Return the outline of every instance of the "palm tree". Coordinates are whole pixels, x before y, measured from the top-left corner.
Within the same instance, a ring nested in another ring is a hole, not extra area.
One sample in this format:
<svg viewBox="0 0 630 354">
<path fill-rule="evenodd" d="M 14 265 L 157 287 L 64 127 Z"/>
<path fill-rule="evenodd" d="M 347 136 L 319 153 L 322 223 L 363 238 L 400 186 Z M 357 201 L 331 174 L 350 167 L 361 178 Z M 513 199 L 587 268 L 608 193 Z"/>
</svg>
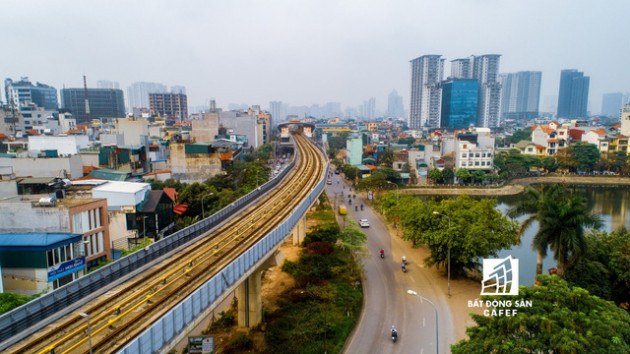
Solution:
<svg viewBox="0 0 630 354">
<path fill-rule="evenodd" d="M 554 257 L 558 262 L 558 274 L 561 276 L 568 265 L 578 259 L 583 253 L 585 245 L 584 236 L 585 227 L 599 227 L 601 223 L 600 219 L 588 211 L 586 200 L 579 197 L 570 197 L 566 196 L 564 187 L 560 184 L 555 184 L 545 190 L 528 187 L 524 192 L 522 198 L 516 206 L 509 210 L 508 215 L 514 217 L 529 214 L 528 218 L 522 222 L 519 231 L 521 235 L 532 225 L 533 221 L 538 221 L 539 229 L 533 239 L 532 248 L 537 251 L 537 260 L 536 275 L 542 274 L 542 263 L 549 247 L 554 251 Z"/>
</svg>

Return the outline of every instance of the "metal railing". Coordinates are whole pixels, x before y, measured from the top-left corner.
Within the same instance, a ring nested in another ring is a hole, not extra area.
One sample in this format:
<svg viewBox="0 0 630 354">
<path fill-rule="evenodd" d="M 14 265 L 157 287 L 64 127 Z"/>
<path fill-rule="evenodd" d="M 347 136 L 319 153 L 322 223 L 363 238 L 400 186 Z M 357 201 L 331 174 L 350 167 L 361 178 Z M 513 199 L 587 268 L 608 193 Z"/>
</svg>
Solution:
<svg viewBox="0 0 630 354">
<path fill-rule="evenodd" d="M 228 265 L 164 315 L 122 349 L 119 353 L 127 354 L 150 353 L 157 352 L 167 344 L 183 339 L 184 330 L 199 317 L 203 317 L 240 283 L 245 279 L 268 258 L 272 255 L 289 234 L 295 225 L 306 213 L 308 209 L 315 201 L 325 187 L 326 173 L 316 186 L 294 211 L 289 218 Z M 327 162 L 326 171 L 329 167 Z"/>
<path fill-rule="evenodd" d="M 191 241 L 204 234 L 240 210 L 277 185 L 289 172 L 295 165 L 295 158 L 278 176 L 214 214 L 192 225 L 150 245 L 148 248 L 140 250 L 113 262 L 43 296 L 0 316 L 0 351 L 29 335 L 53 321 L 50 317 L 64 310 L 96 291 L 101 291 L 116 281 L 162 256 Z M 38 328 L 30 328 L 36 324 Z"/>
</svg>

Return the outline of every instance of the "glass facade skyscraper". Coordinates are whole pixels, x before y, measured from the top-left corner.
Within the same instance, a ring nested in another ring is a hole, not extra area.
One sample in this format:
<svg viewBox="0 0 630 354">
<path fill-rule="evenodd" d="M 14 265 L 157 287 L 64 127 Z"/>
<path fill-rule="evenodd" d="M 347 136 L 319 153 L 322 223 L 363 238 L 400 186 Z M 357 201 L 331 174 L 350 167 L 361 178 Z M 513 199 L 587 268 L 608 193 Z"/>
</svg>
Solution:
<svg viewBox="0 0 630 354">
<path fill-rule="evenodd" d="M 561 75 L 559 93 L 557 115 L 558 118 L 569 118 L 567 119 L 583 118 L 587 118 L 587 110 L 589 86 L 590 78 L 583 73 L 571 68 L 570 70 L 562 70 Z"/>
<path fill-rule="evenodd" d="M 108 89 L 88 88 L 88 95 L 90 118 L 96 119 L 103 118 L 122 118 L 126 117 L 123 94 L 123 91 L 119 89 Z M 78 124 L 83 124 L 88 123 L 87 118 L 85 102 L 85 90 L 82 88 L 66 88 L 61 90 L 61 100 L 62 108 L 70 111 Z"/>
<path fill-rule="evenodd" d="M 451 80 L 443 82 L 442 87 L 441 128 L 454 129 L 461 129 L 466 128 L 477 123 L 477 112 L 478 104 L 479 84 L 477 80 Z"/>
</svg>

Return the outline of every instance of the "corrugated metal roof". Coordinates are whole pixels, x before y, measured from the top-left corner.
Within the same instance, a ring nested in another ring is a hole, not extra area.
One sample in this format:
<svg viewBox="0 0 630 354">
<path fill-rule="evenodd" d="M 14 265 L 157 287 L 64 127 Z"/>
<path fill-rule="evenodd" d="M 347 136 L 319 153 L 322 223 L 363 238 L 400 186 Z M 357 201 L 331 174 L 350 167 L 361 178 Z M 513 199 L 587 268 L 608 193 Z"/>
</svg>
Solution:
<svg viewBox="0 0 630 354">
<path fill-rule="evenodd" d="M 29 178 L 25 178 L 18 182 L 18 184 L 47 184 L 52 181 L 55 180 L 55 177 L 27 177 Z"/>
<path fill-rule="evenodd" d="M 0 233 L 0 250 L 5 251 L 18 250 L 44 251 L 44 250 L 56 248 L 63 245 L 79 241 L 82 239 L 82 235 L 73 233 L 37 233 Z"/>
</svg>

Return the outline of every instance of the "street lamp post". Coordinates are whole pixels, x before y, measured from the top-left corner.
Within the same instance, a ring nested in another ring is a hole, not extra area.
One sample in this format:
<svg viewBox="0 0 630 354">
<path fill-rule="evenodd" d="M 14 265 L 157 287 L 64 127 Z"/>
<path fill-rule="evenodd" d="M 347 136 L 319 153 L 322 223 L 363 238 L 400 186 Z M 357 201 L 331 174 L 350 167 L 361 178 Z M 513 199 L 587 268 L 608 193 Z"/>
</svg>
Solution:
<svg viewBox="0 0 630 354">
<path fill-rule="evenodd" d="M 448 273 L 447 277 L 448 281 L 448 296 L 450 297 L 451 295 L 450 288 L 451 290 L 450 281 L 450 242 L 449 242 L 448 247 L 448 264 L 447 269 L 448 267 L 447 273 Z M 445 214 L 440 213 L 436 211 L 433 211 L 433 214 L 443 216 L 447 218 L 449 223 L 449 232 L 450 232 L 451 224 L 451 220 L 449 216 Z M 449 235 L 449 241 L 450 241 L 450 234 Z"/>
<path fill-rule="evenodd" d="M 435 323 L 436 331 L 436 353 L 440 354 L 439 353 L 439 335 L 438 320 L 438 316 L 437 307 L 428 299 L 420 295 L 415 291 L 411 290 L 407 290 L 407 293 L 418 297 L 422 300 L 422 299 L 425 300 L 430 303 L 433 307 L 435 312 L 436 324 Z"/>
<path fill-rule="evenodd" d="M 204 194 L 206 195 L 202 196 L 201 203 L 202 201 L 202 219 L 206 218 L 205 217 L 204 202 L 204 200 L 206 197 L 214 195 L 214 193 L 210 193 L 208 194 Z"/>
<path fill-rule="evenodd" d="M 89 314 L 81 312 L 79 315 L 87 319 L 88 338 L 89 344 L 90 354 L 94 353 L 93 352 L 91 340 L 91 334 L 90 325 Z"/>
</svg>

